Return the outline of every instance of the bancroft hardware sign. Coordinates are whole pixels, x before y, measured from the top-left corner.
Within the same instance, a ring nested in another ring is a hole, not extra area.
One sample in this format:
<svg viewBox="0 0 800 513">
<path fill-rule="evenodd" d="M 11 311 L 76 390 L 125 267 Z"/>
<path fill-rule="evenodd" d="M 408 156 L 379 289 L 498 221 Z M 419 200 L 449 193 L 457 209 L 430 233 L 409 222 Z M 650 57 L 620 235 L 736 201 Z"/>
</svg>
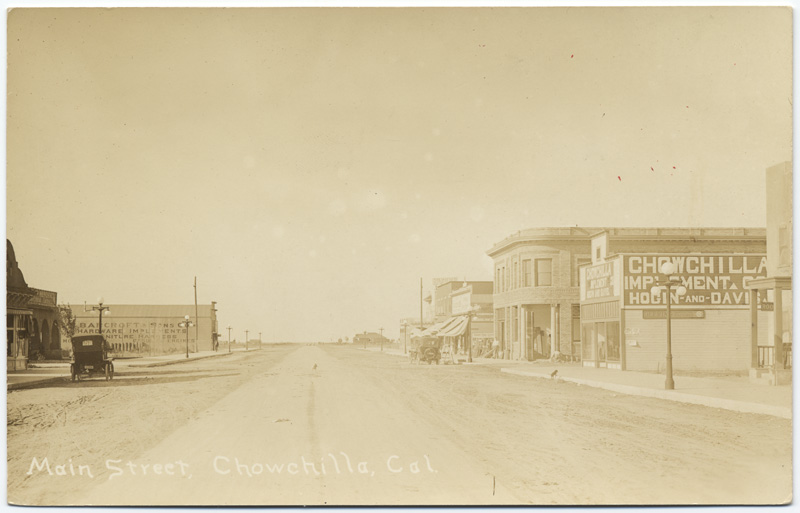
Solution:
<svg viewBox="0 0 800 513">
<path fill-rule="evenodd" d="M 740 255 L 625 255 L 623 262 L 623 286 L 624 306 L 629 307 L 665 307 L 667 298 L 665 289 L 661 288 L 661 293 L 653 296 L 650 290 L 657 281 L 666 278 L 658 272 L 664 262 L 672 262 L 675 267 L 675 274 L 678 278 L 677 283 L 688 289 L 686 295 L 678 296 L 673 287 L 672 305 L 701 308 L 706 307 L 741 307 L 749 305 L 750 293 L 746 286 L 750 279 L 766 276 L 766 257 L 762 255 Z"/>
</svg>

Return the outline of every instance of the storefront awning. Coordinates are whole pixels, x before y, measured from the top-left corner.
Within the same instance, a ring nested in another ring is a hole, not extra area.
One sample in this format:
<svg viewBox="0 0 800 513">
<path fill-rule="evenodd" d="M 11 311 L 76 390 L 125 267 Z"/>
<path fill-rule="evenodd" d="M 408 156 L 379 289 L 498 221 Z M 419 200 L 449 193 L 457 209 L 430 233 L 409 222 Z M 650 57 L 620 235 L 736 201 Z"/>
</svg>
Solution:
<svg viewBox="0 0 800 513">
<path fill-rule="evenodd" d="M 445 326 L 447 323 L 446 321 L 444 322 L 437 323 L 429 327 L 422 332 L 422 336 L 438 336 L 438 334 Z"/>
<path fill-rule="evenodd" d="M 468 323 L 468 316 L 460 316 L 458 317 L 452 318 L 446 327 L 438 333 L 438 336 L 447 337 L 453 337 L 462 335 L 466 330 Z"/>
</svg>

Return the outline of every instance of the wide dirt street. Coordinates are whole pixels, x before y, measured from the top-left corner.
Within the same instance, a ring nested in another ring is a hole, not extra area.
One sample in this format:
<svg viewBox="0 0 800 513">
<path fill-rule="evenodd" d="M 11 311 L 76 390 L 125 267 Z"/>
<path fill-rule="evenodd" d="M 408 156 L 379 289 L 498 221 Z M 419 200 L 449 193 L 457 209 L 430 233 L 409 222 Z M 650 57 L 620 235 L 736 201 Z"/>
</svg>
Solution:
<svg viewBox="0 0 800 513">
<path fill-rule="evenodd" d="M 341 346 L 273 345 L 259 351 L 121 373 L 112 381 L 95 380 L 8 393 L 8 500 L 16 504 L 254 505 L 261 504 L 590 504 L 780 503 L 791 500 L 791 422 L 783 419 L 622 395 L 563 382 L 501 374 L 497 365 L 410 365 L 406 359 Z"/>
</svg>

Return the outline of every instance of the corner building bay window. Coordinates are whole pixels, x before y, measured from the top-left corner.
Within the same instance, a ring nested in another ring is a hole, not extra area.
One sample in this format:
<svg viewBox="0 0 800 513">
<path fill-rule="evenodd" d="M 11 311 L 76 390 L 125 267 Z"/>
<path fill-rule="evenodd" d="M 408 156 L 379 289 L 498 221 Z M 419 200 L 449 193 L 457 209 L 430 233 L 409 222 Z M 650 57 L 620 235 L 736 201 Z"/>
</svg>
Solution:
<svg viewBox="0 0 800 513">
<path fill-rule="evenodd" d="M 552 259 L 538 259 L 535 261 L 536 271 L 536 287 L 547 286 L 552 286 Z"/>
</svg>

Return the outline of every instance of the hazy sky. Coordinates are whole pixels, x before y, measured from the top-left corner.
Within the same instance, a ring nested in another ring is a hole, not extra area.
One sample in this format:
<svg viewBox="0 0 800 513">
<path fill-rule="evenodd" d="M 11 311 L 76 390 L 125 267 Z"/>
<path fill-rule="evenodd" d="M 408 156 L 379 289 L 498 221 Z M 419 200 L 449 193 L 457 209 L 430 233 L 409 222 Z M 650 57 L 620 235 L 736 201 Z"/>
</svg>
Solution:
<svg viewBox="0 0 800 513">
<path fill-rule="evenodd" d="M 479 281 L 493 278 L 487 248 L 520 228 L 554 226 L 765 226 L 764 168 L 791 158 L 791 10 L 787 8 L 568 8 L 266 9 L 16 9 L 8 17 L 7 232 L 29 285 L 58 292 L 60 301 L 80 303 L 104 296 L 107 303 L 191 304 L 193 276 L 198 277 L 200 303 L 218 301 L 220 326 L 233 325 L 235 336 L 262 331 L 265 340 L 327 340 L 383 327 L 395 338 L 400 317 L 418 315 L 419 280 L 448 275 Z"/>
</svg>

